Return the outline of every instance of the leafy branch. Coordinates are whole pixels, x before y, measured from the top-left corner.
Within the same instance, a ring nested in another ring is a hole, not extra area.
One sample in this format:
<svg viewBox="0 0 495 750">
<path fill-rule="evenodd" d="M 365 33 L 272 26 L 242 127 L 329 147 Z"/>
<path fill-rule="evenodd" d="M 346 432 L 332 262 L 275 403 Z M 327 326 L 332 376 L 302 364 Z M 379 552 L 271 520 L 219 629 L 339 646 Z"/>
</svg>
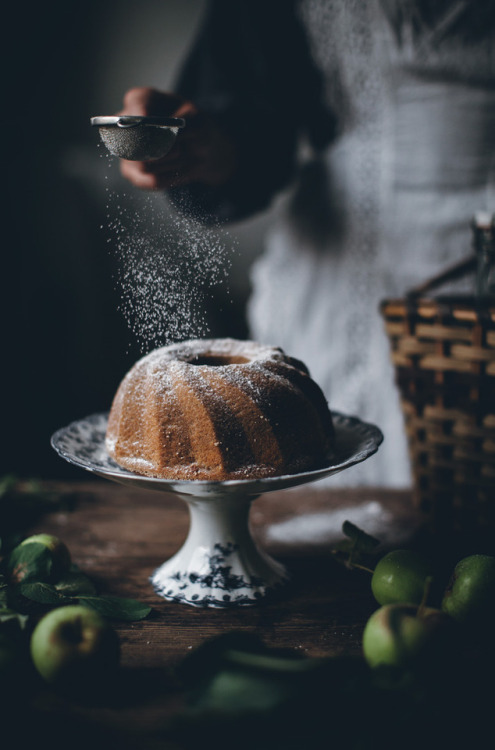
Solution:
<svg viewBox="0 0 495 750">
<path fill-rule="evenodd" d="M 349 569 L 357 568 L 373 574 L 373 557 L 377 547 L 380 545 L 380 541 L 365 532 L 351 522 L 347 520 L 343 522 L 342 531 L 346 538 L 340 542 L 332 549 L 332 553 L 339 562 Z"/>
</svg>

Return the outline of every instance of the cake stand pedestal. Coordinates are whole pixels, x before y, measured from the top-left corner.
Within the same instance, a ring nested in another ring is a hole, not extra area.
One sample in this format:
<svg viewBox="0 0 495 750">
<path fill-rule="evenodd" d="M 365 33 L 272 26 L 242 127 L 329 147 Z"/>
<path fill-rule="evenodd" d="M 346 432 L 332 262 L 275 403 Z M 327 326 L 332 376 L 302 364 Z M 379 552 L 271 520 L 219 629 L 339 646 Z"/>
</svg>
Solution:
<svg viewBox="0 0 495 750">
<path fill-rule="evenodd" d="M 255 497 L 242 494 L 224 497 L 198 498 L 179 494 L 189 507 L 190 525 L 187 538 L 183 546 L 173 557 L 158 568 L 151 577 L 151 582 L 156 592 L 164 598 L 197 606 L 221 607 L 252 604 L 268 595 L 289 578 L 284 566 L 274 560 L 256 545 L 249 531 L 249 508 Z"/>
<path fill-rule="evenodd" d="M 355 418 L 333 412 L 336 435 L 335 451 L 324 468 L 299 474 L 250 480 L 208 481 L 178 481 L 149 478 L 121 469 L 109 456 L 104 445 L 108 414 L 95 414 L 60 429 L 52 437 L 51 444 L 58 454 L 70 463 L 118 483 L 177 494 L 189 507 L 190 525 L 186 541 L 177 553 L 155 570 L 150 579 L 156 593 L 166 599 L 194 606 L 223 608 L 256 604 L 272 594 L 290 579 L 286 569 L 255 544 L 249 529 L 249 511 L 252 501 L 261 494 L 316 481 L 337 473 L 365 460 L 377 451 L 383 439 L 381 431 L 375 426 Z"/>
</svg>

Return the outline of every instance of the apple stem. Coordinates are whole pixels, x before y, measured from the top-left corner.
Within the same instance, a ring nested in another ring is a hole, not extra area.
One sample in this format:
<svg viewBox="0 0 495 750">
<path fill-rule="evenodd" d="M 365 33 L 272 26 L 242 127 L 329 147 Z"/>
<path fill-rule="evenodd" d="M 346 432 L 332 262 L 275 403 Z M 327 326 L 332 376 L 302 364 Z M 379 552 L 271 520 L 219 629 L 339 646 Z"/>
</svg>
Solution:
<svg viewBox="0 0 495 750">
<path fill-rule="evenodd" d="M 356 550 L 357 540 L 354 540 L 353 544 L 350 551 L 348 561 L 347 563 L 350 568 L 357 568 L 368 572 L 373 575 L 374 571 L 368 567 L 356 562 L 353 562 L 352 558 L 355 551 Z"/>
<path fill-rule="evenodd" d="M 430 593 L 432 581 L 432 576 L 428 576 L 425 581 L 422 599 L 418 607 L 417 614 L 418 617 L 421 617 L 423 613 L 427 603 L 428 597 Z"/>
<path fill-rule="evenodd" d="M 373 575 L 374 571 L 374 570 L 368 567 L 358 563 L 353 562 L 349 559 L 349 566 L 355 568 L 359 568 L 357 569 L 363 570 Z"/>
</svg>

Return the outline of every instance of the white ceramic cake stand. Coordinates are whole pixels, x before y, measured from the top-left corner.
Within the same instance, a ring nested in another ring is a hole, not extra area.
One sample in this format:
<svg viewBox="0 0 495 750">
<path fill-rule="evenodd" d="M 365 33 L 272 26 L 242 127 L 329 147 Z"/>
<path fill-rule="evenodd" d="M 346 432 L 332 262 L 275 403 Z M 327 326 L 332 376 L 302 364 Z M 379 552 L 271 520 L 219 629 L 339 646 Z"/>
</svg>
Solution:
<svg viewBox="0 0 495 750">
<path fill-rule="evenodd" d="M 336 435 L 336 450 L 324 468 L 299 474 L 252 480 L 208 481 L 172 481 L 145 477 L 122 469 L 110 458 L 104 445 L 108 414 L 95 414 L 58 430 L 52 437 L 51 443 L 56 452 L 70 463 L 118 483 L 177 494 L 187 503 L 190 515 L 190 525 L 187 539 L 179 551 L 156 570 L 151 577 L 151 582 L 157 594 L 166 599 L 200 607 L 229 607 L 255 604 L 278 589 L 289 577 L 286 569 L 257 546 L 252 538 L 249 527 L 249 511 L 252 501 L 261 494 L 311 482 L 330 476 L 363 461 L 375 453 L 384 438 L 378 427 L 355 418 L 333 412 Z"/>
</svg>

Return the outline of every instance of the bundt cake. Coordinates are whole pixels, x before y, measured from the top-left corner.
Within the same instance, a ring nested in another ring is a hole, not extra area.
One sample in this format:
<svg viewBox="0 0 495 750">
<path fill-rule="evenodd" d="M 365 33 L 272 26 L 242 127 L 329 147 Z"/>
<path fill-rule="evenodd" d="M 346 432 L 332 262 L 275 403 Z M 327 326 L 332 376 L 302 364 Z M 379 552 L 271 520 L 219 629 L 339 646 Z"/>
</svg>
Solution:
<svg viewBox="0 0 495 750">
<path fill-rule="evenodd" d="M 294 473 L 322 467 L 327 462 L 333 443 L 332 417 L 322 391 L 312 379 L 303 363 L 286 355 L 281 349 L 233 339 L 195 340 L 162 347 L 141 358 L 129 371 L 119 386 L 112 404 L 107 426 L 106 445 L 108 453 L 122 468 L 147 476 L 178 480 L 219 480 L 257 478 Z"/>
</svg>

